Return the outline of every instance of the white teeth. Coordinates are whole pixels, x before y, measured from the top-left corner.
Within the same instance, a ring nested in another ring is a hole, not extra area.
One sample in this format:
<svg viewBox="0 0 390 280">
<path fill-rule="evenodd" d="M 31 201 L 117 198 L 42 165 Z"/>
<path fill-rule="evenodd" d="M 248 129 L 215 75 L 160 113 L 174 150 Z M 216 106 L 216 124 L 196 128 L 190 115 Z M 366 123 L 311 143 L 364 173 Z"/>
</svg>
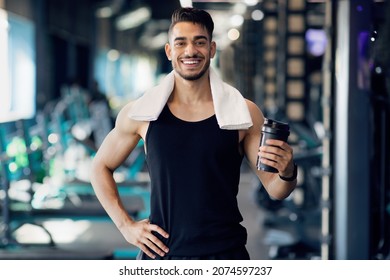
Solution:
<svg viewBox="0 0 390 280">
<path fill-rule="evenodd" d="M 197 61 L 183 61 L 184 64 L 196 64 L 199 62 Z"/>
</svg>

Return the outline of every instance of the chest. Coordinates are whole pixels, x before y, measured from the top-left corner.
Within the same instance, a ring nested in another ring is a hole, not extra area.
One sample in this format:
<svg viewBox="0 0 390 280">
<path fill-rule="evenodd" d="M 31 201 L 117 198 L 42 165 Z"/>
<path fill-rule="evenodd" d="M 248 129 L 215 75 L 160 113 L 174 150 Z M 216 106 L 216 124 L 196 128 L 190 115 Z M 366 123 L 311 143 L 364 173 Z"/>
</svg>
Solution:
<svg viewBox="0 0 390 280">
<path fill-rule="evenodd" d="M 214 109 L 213 104 L 212 102 L 207 102 L 207 103 L 200 105 L 183 105 L 177 106 L 177 105 L 173 103 L 169 105 L 169 110 L 172 115 L 181 120 L 189 122 L 198 122 L 206 119 L 214 115 L 215 113 Z"/>
<path fill-rule="evenodd" d="M 220 157 L 227 155 L 236 155 L 239 149 L 239 132 L 236 130 L 224 130 L 219 128 L 215 115 L 210 116 L 202 120 L 190 122 L 180 119 L 175 116 L 166 108 L 162 113 L 158 120 L 150 123 L 146 138 L 146 143 L 149 154 L 152 153 L 161 157 L 171 157 L 176 154 L 179 157 L 190 157 L 194 156 L 207 157 L 211 156 Z"/>
</svg>

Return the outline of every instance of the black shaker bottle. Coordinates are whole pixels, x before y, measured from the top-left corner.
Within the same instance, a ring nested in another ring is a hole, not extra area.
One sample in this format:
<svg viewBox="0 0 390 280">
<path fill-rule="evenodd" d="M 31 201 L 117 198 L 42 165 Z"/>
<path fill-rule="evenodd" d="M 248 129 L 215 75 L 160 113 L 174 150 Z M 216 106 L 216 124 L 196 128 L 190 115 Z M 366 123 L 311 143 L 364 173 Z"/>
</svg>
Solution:
<svg viewBox="0 0 390 280">
<path fill-rule="evenodd" d="M 285 142 L 287 142 L 288 137 L 290 133 L 289 126 L 287 123 L 265 118 L 264 123 L 262 129 L 262 134 L 260 144 L 260 146 L 266 145 L 266 140 L 270 139 L 274 139 L 281 140 Z M 265 171 L 274 173 L 278 173 L 278 170 L 270 166 L 261 163 L 259 158 L 258 156 L 257 163 L 257 169 Z"/>
</svg>

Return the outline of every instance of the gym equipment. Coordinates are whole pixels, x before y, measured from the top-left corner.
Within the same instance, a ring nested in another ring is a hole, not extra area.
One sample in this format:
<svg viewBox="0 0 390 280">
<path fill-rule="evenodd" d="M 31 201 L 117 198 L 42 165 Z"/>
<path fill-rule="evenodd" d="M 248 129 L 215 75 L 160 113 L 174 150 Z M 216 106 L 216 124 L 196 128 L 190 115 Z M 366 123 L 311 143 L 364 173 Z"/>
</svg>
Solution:
<svg viewBox="0 0 390 280">
<path fill-rule="evenodd" d="M 79 172 L 83 168 L 88 175 L 88 166 L 98 147 L 93 136 L 92 141 L 83 141 L 88 138 L 80 138 L 80 131 L 88 137 L 92 134 L 101 120 L 95 120 L 94 126 L 85 114 L 77 113 L 86 106 L 73 106 L 74 103 L 69 96 L 54 103 L 50 103 L 43 112 L 39 112 L 34 120 L 17 120 L 13 122 L 0 124 L 0 152 L 1 168 L 0 181 L 2 189 L 0 196 L 1 211 L 0 238 L 0 248 L 12 248 L 13 253 L 18 250 L 22 251 L 27 246 L 38 245 L 36 258 L 72 258 L 72 252 L 68 251 L 61 255 L 60 249 L 56 251 L 51 249 L 57 247 L 50 233 L 43 225 L 45 221 L 56 219 L 89 220 L 110 222 L 109 218 L 97 199 L 88 179 Z M 144 169 L 144 161 L 143 142 L 141 141 L 123 166 L 119 168 L 115 174 L 118 179 L 118 189 L 130 215 L 137 219 L 143 219 L 149 216 L 149 197 L 150 193 L 148 180 L 138 180 L 136 175 Z M 30 244 L 18 242 L 15 238 L 15 233 L 26 224 L 35 225 L 42 229 L 48 236 L 48 242 L 41 244 Z M 94 256 L 91 251 L 91 254 L 80 254 L 81 258 L 115 258 L 120 256 L 112 252 Z M 139 250 L 130 248 L 120 254 L 121 258 L 133 258 Z M 7 254 L 13 259 L 18 258 L 12 254 Z M 2 253 L 2 259 L 6 255 Z"/>
</svg>

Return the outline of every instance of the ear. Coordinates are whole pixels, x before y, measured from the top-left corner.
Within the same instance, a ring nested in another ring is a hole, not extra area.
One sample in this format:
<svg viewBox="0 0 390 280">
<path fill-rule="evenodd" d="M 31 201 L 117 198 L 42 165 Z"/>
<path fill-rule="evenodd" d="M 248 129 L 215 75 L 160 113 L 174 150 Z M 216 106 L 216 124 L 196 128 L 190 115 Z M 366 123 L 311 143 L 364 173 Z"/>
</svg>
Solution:
<svg viewBox="0 0 390 280">
<path fill-rule="evenodd" d="M 210 57 L 213 58 L 214 58 L 214 57 L 216 53 L 216 42 L 214 41 L 212 41 L 210 47 Z"/>
<path fill-rule="evenodd" d="M 172 60 L 171 53 L 171 48 L 169 43 L 166 43 L 165 46 L 165 52 L 168 59 L 170 61 Z"/>
</svg>

